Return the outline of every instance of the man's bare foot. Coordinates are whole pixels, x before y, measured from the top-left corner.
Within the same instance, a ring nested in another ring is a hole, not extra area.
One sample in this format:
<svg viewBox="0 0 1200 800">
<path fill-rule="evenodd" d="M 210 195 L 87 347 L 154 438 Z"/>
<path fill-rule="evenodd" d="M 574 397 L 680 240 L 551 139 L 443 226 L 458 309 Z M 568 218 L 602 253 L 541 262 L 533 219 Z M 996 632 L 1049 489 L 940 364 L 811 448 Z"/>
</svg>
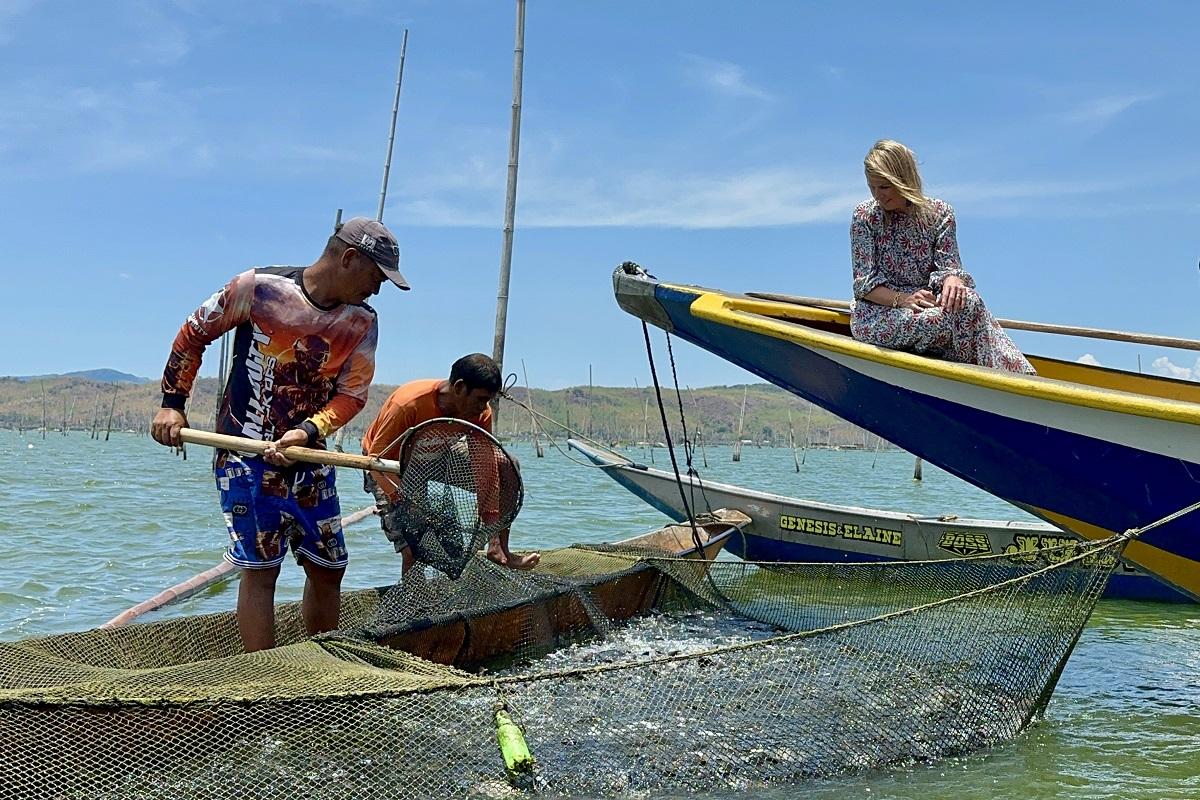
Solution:
<svg viewBox="0 0 1200 800">
<path fill-rule="evenodd" d="M 486 553 L 488 558 L 499 565 L 518 570 L 530 570 L 537 566 L 540 561 L 540 553 L 535 552 L 523 554 L 508 552 L 497 538 L 493 538 L 489 543 Z"/>
<path fill-rule="evenodd" d="M 504 549 L 497 538 L 494 537 L 490 540 L 486 550 L 486 554 L 487 558 L 502 566 L 508 566 L 508 557 Z"/>
<path fill-rule="evenodd" d="M 535 552 L 531 553 L 513 553 L 509 552 L 507 559 L 507 566 L 512 569 L 521 570 L 530 570 L 537 566 L 540 562 L 540 553 Z"/>
</svg>

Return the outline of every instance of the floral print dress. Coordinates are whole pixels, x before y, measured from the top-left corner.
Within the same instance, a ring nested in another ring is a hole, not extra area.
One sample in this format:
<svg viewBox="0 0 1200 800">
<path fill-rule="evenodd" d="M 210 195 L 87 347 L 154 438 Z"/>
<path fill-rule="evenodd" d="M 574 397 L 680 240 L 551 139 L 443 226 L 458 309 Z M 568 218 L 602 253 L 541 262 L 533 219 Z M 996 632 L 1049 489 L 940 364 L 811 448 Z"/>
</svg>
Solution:
<svg viewBox="0 0 1200 800">
<path fill-rule="evenodd" d="M 957 244 L 954 212 L 949 204 L 933 198 L 923 214 L 886 213 L 873 199 L 860 204 L 854 211 L 851 227 L 854 302 L 851 313 L 851 332 L 855 339 L 876 345 L 1009 371 L 1035 374 L 1034 369 L 986 308 L 975 290 L 975 280 L 962 268 Z M 880 284 L 904 294 L 927 288 L 939 296 L 945 279 L 953 275 L 961 279 L 967 288 L 962 309 L 952 313 L 937 307 L 915 311 L 904 308 L 893 308 L 861 299 Z"/>
</svg>

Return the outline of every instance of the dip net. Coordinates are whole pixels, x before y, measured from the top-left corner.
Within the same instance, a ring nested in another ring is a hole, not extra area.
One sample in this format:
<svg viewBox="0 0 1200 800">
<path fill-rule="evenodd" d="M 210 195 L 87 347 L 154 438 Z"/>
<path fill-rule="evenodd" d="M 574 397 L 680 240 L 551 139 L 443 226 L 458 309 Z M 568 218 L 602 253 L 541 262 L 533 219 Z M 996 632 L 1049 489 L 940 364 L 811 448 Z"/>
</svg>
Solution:
<svg viewBox="0 0 1200 800">
<path fill-rule="evenodd" d="M 378 480 L 393 499 L 379 510 L 391 539 L 397 537 L 409 546 L 415 560 L 454 578 L 459 577 L 473 554 L 512 524 L 523 502 L 523 484 L 515 461 L 492 435 L 469 422 L 441 417 L 416 425 L 405 434 L 399 450 L 400 476 L 380 475 Z"/>
<path fill-rule="evenodd" d="M 579 796 L 746 791 L 854 771 L 890 768 L 954 756 L 1009 740 L 1038 717 L 1126 541 L 1114 539 L 1027 554 L 920 563 L 761 564 L 680 556 L 697 542 L 713 549 L 749 520 L 736 512 L 719 512 L 693 527 L 679 524 L 627 543 L 547 551 L 534 572 L 515 573 L 473 554 L 456 580 L 425 566 L 410 571 L 399 585 L 345 595 L 341 631 L 306 639 L 295 606 L 279 606 L 275 650 L 243 655 L 232 612 L 0 644 L 0 798 L 339 798 Z"/>
</svg>

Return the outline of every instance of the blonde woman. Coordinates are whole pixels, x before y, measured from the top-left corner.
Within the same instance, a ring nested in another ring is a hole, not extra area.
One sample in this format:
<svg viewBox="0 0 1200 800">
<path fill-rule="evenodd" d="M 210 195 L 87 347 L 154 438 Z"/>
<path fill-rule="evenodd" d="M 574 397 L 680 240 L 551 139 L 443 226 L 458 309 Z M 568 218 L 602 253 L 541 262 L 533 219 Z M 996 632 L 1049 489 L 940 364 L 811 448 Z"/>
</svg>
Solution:
<svg viewBox="0 0 1200 800">
<path fill-rule="evenodd" d="M 854 305 L 851 314 L 851 328 L 854 338 L 881 346 L 1009 371 L 1033 374 L 1034 369 L 988 311 L 976 291 L 974 279 L 962 268 L 957 245 L 954 212 L 948 203 L 924 196 L 915 154 L 899 141 L 879 140 L 864 158 L 865 176 L 873 198 L 860 204 L 854 211 L 851 227 Z"/>
</svg>

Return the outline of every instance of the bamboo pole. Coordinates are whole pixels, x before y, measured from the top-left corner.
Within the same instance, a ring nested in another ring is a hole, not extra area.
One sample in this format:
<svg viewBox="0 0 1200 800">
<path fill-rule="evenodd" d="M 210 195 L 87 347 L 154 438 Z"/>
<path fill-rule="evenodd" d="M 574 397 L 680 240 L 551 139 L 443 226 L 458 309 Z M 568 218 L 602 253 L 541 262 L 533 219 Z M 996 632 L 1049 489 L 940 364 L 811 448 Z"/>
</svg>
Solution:
<svg viewBox="0 0 1200 800">
<path fill-rule="evenodd" d="M 44 381 L 38 381 L 41 388 L 43 412 L 42 431 L 42 439 L 46 439 L 46 430 L 48 423 L 47 401 L 44 384 Z"/>
<path fill-rule="evenodd" d="M 376 219 L 382 223 L 390 171 L 401 90 L 406 54 L 408 34 L 407 27 L 403 33 L 402 46 L 398 70 L 394 100 L 387 148 L 383 173 L 379 204 Z"/>
<path fill-rule="evenodd" d="M 686 386 L 696 411 L 697 423 L 696 441 L 699 445 L 702 456 L 703 465 L 707 470 L 708 465 L 704 440 L 703 429 L 703 421 L 699 404 L 690 386 Z"/>
<path fill-rule="evenodd" d="M 513 98 L 510 129 L 509 158 L 504 217 L 502 252 L 498 286 L 493 353 L 494 360 L 503 367 L 507 315 L 512 257 L 513 235 L 515 219 L 521 115 L 525 16 L 525 0 L 516 0 L 516 27 L 514 53 Z M 493 415 L 498 411 L 498 403 L 493 408 Z"/>
<path fill-rule="evenodd" d="M 733 450 L 732 459 L 735 462 L 740 462 L 741 458 L 742 442 L 746 406 L 748 394 L 748 386 L 744 390 L 743 402 L 741 408 L 735 442 Z"/>
<path fill-rule="evenodd" d="M 788 412 L 788 430 L 789 446 L 793 456 L 795 470 L 798 474 L 800 471 L 800 462 L 796 452 L 796 442 L 793 425 L 791 410 L 789 407 Z"/>
<path fill-rule="evenodd" d="M 101 394 L 101 390 L 97 390 L 94 408 L 93 421 L 90 439 L 96 439 L 98 435 L 98 424 Z"/>
<path fill-rule="evenodd" d="M 808 407 L 806 427 L 806 443 L 802 454 L 801 461 L 802 466 L 806 461 L 807 452 L 811 444 L 811 428 L 813 404 L 809 403 Z"/>
<path fill-rule="evenodd" d="M 68 415 L 67 394 L 63 393 L 63 413 L 60 431 L 61 435 L 65 436 L 67 435 Z"/>
<path fill-rule="evenodd" d="M 398 461 L 373 457 L 296 446 L 282 450 L 282 455 L 295 461 L 399 474 L 402 466 Z M 180 432 L 180 437 L 184 442 L 234 451 L 262 455 L 273 443 L 269 442 L 221 434 L 190 428 L 183 428 Z"/>
<path fill-rule="evenodd" d="M 1200 350 L 1200 340 L 1124 331 L 1006 319 L 1001 318 L 996 321 L 1003 327 L 1010 329 L 1117 341 L 1191 350 Z M 782 294 L 750 292 L 747 296 L 758 299 L 843 311 L 850 310 L 849 301 Z"/>
<path fill-rule="evenodd" d="M 534 411 L 534 404 L 532 392 L 529 382 L 525 363 L 522 357 L 521 364 L 526 386 L 527 394 L 527 398 L 530 410 L 531 435 L 533 439 L 536 457 L 543 458 L 544 454 L 537 429 Z"/>
<path fill-rule="evenodd" d="M 119 391 L 119 384 L 114 384 L 114 390 L 106 427 L 105 441 L 108 441 L 111 432 L 112 420 L 115 409 L 115 405 L 118 389 Z"/>
</svg>

